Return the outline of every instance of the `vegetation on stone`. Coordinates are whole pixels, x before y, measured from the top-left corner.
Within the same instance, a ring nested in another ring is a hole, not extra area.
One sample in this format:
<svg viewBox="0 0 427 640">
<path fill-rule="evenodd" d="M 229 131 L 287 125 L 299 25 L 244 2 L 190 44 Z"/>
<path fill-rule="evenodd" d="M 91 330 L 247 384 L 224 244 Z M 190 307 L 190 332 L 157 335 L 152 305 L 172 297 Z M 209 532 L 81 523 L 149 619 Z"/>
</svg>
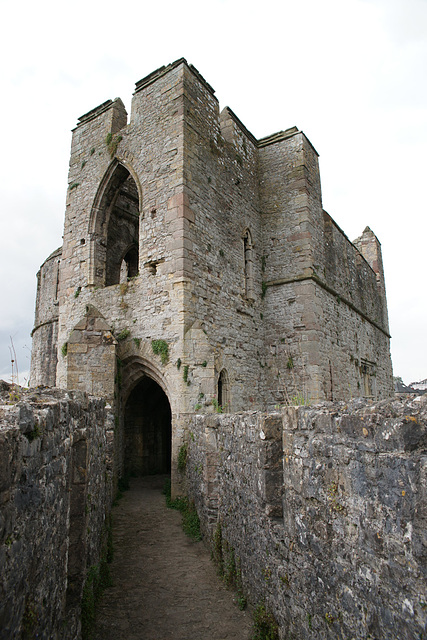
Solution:
<svg viewBox="0 0 427 640">
<path fill-rule="evenodd" d="M 169 358 L 169 347 L 167 341 L 160 339 L 152 340 L 151 344 L 153 353 L 160 356 L 162 364 L 164 365 L 168 362 Z"/>
</svg>

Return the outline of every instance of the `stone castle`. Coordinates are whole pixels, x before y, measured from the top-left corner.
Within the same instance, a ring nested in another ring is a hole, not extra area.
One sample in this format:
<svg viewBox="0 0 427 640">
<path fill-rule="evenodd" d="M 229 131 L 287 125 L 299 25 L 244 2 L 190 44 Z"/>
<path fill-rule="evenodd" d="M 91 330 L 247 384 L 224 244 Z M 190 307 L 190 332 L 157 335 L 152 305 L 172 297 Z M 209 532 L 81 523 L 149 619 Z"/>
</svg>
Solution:
<svg viewBox="0 0 427 640">
<path fill-rule="evenodd" d="M 80 118 L 73 137 L 63 246 L 48 258 L 39 271 L 32 360 L 31 389 L 21 390 L 2 382 L 0 391 L 0 636 L 8 639 L 36 637 L 63 640 L 87 638 L 87 602 L 94 602 L 107 563 L 111 561 L 112 505 L 119 478 L 134 473 L 172 472 L 172 493 L 184 495 L 196 509 L 204 539 L 221 569 L 233 572 L 250 604 L 262 604 L 274 617 L 280 638 L 377 640 L 427 638 L 427 396 L 392 397 L 392 383 L 385 290 L 379 242 L 368 228 L 353 245 L 322 208 L 317 154 L 303 133 L 294 128 L 257 141 L 227 107 L 220 115 L 213 90 L 193 67 L 182 59 L 137 82 L 129 125 L 121 100 L 109 101 Z"/>
<path fill-rule="evenodd" d="M 181 59 L 137 82 L 129 121 L 121 99 L 107 101 L 80 118 L 73 132 L 63 243 L 41 266 L 38 283 L 30 383 L 79 390 L 108 399 L 121 426 L 124 465 L 128 471 L 149 473 L 173 471 L 190 414 L 218 411 L 270 410 L 278 405 L 365 397 L 378 399 L 392 395 L 392 379 L 386 299 L 380 244 L 369 227 L 353 244 L 323 209 L 317 153 L 303 132 L 294 127 L 258 141 L 227 106 L 221 112 L 212 88 L 192 65 Z"/>
</svg>

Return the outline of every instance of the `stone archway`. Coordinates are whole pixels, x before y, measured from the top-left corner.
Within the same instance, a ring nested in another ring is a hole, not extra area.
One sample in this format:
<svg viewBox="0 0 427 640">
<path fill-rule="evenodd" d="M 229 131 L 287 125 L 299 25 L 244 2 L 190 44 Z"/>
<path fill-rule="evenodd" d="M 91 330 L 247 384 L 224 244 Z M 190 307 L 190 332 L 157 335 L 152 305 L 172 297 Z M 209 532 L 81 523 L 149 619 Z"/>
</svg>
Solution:
<svg viewBox="0 0 427 640">
<path fill-rule="evenodd" d="M 124 407 L 124 468 L 125 474 L 138 475 L 163 474 L 171 472 L 171 459 L 172 419 L 171 410 L 168 398 L 161 386 L 154 379 L 144 374 L 130 392 Z"/>
<path fill-rule="evenodd" d="M 136 177 L 130 168 L 115 159 L 111 164 L 100 183 L 90 215 L 89 230 L 91 240 L 90 255 L 89 284 L 99 286 L 108 286 L 118 284 L 123 280 L 137 275 L 139 266 L 139 221 L 141 210 L 141 191 Z"/>
</svg>

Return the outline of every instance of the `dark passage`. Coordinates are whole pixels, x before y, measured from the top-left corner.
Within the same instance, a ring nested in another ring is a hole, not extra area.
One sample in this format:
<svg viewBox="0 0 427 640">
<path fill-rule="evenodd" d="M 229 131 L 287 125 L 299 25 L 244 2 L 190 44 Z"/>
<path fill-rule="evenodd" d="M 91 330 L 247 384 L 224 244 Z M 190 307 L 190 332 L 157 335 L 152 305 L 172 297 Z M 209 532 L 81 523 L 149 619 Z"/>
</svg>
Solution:
<svg viewBox="0 0 427 640">
<path fill-rule="evenodd" d="M 125 473 L 133 475 L 145 475 L 170 473 L 171 467 L 171 411 L 168 399 L 162 388 L 152 379 L 145 376 L 139 381 L 130 394 L 125 407 L 124 422 L 125 446 Z"/>
</svg>

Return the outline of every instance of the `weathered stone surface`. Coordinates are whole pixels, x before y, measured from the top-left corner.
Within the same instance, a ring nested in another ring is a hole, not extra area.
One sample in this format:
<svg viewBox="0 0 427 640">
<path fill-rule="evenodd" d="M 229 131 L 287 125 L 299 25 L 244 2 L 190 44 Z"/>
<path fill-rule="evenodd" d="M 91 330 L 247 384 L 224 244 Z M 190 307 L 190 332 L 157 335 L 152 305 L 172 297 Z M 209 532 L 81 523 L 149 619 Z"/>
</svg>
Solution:
<svg viewBox="0 0 427 640">
<path fill-rule="evenodd" d="M 137 83 L 129 122 L 121 99 L 109 100 L 80 118 L 73 132 L 63 246 L 42 265 L 39 275 L 33 346 L 31 383 L 78 389 L 106 397 L 122 410 L 133 385 L 147 375 L 157 382 L 169 398 L 172 416 L 173 487 L 178 480 L 175 455 L 182 443 L 182 419 L 187 414 L 212 412 L 214 399 L 230 411 L 271 409 L 295 397 L 330 400 L 361 396 L 383 398 L 393 393 L 385 289 L 379 241 L 367 228 L 354 246 L 322 208 L 318 154 L 302 131 L 294 127 L 257 141 L 227 106 L 221 113 L 213 90 L 193 66 L 181 59 Z M 170 355 L 165 361 L 151 351 L 151 340 L 165 340 Z M 90 308 L 96 308 L 98 321 L 90 328 L 87 321 Z"/>
<path fill-rule="evenodd" d="M 105 530 L 105 521 L 111 506 L 114 464 L 111 434 L 113 423 L 103 400 L 91 398 L 82 393 L 42 389 L 27 390 L 19 389 L 20 401 L 14 405 L 2 404 L 7 398 L 7 390 L 3 395 L 0 413 L 0 634 L 2 639 L 29 637 L 69 640 L 80 636 L 80 602 L 83 584 L 88 568 L 98 563 Z"/>
<path fill-rule="evenodd" d="M 223 538 L 240 560 L 244 585 L 254 603 L 264 599 L 279 621 L 281 638 L 327 639 L 339 637 L 349 639 L 425 638 L 427 618 L 427 517 L 426 475 L 427 396 L 404 400 L 390 400 L 375 404 L 360 400 L 349 403 L 325 403 L 311 407 L 288 408 L 281 414 L 242 413 L 238 415 L 196 416 L 189 425 L 187 476 L 188 489 L 197 506 L 206 538 L 213 540 L 219 522 Z M 283 511 L 278 510 L 279 494 Z"/>
</svg>

